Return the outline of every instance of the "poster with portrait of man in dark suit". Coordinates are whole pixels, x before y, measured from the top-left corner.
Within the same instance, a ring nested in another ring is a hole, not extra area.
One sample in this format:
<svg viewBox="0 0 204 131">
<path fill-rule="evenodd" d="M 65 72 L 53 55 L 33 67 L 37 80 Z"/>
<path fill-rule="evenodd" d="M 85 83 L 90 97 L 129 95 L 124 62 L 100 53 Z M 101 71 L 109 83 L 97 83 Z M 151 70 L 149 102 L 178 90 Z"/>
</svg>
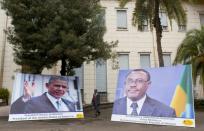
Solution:
<svg viewBox="0 0 204 131">
<path fill-rule="evenodd" d="M 10 112 L 9 117 L 9 121 L 32 120 L 50 119 L 71 118 L 83 118 L 83 113 L 80 89 L 79 90 L 78 83 L 78 77 L 57 76 L 51 75 L 37 75 L 29 74 L 17 73 L 13 89 L 13 93 L 12 95 Z"/>
<path fill-rule="evenodd" d="M 195 125 L 195 119 L 193 101 L 192 86 L 191 69 L 191 65 L 181 65 L 177 66 L 156 68 L 141 69 L 123 70 L 119 70 L 118 81 L 115 99 L 113 107 L 112 116 L 111 121 L 120 121 L 138 123 L 154 124 L 163 125 L 183 126 L 194 127 Z"/>
</svg>

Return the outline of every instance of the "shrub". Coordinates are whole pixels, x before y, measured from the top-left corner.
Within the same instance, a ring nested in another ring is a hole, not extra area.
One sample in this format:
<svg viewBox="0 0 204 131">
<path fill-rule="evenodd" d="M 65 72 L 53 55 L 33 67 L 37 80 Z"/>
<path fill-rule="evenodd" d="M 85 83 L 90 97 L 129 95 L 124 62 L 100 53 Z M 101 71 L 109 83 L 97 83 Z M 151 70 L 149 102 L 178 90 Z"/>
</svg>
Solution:
<svg viewBox="0 0 204 131">
<path fill-rule="evenodd" d="M 6 102 L 7 106 L 8 105 L 9 95 L 9 90 L 5 88 L 0 88 L 0 99 L 1 99 Z"/>
</svg>

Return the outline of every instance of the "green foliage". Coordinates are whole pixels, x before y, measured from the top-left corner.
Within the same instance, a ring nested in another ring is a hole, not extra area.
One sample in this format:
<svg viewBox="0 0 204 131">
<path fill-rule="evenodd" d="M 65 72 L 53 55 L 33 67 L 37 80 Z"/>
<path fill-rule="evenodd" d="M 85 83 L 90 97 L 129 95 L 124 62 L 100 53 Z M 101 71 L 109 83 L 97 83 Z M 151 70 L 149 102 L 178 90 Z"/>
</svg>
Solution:
<svg viewBox="0 0 204 131">
<path fill-rule="evenodd" d="M 137 0 L 135 4 L 135 7 L 133 15 L 133 25 L 145 23 L 144 22 L 147 20 L 151 28 L 154 26 L 154 22 L 153 22 L 155 15 L 155 8 L 156 0 Z M 181 2 L 183 0 L 158 0 L 160 9 L 165 11 L 167 14 L 170 21 L 173 19 L 180 25 L 180 24 L 185 25 L 186 23 L 186 15 Z M 128 2 L 132 0 L 119 0 L 120 2 L 120 6 L 124 7 L 123 6 Z"/>
<path fill-rule="evenodd" d="M 184 0 L 182 1 L 188 2 L 192 4 L 204 4 L 204 1 L 202 0 Z"/>
<path fill-rule="evenodd" d="M 9 94 L 9 90 L 5 88 L 0 88 L 0 99 L 2 99 L 6 101 L 7 105 L 8 105 Z"/>
<path fill-rule="evenodd" d="M 174 62 L 174 64 L 180 63 L 185 64 L 192 64 L 192 73 L 194 84 L 196 83 L 196 79 L 199 75 L 200 81 L 204 88 L 204 25 L 200 30 L 196 29 L 192 30 L 188 32 L 187 32 L 186 36 L 179 47 L 178 47 L 176 56 Z"/>
<path fill-rule="evenodd" d="M 103 41 L 103 36 L 105 32 L 105 28 L 103 24 L 101 24 L 102 19 L 101 14 L 102 9 L 98 3 L 98 0 L 29 0 L 3 0 L 2 4 L 7 13 L 12 19 L 11 23 L 14 27 L 10 27 L 7 31 L 9 41 L 13 46 L 15 59 L 14 59 L 17 64 L 22 65 L 25 72 L 34 73 L 40 73 L 44 67 L 50 68 L 59 60 L 65 60 L 68 71 L 71 71 L 73 68 L 80 67 L 84 61 L 88 61 L 93 60 L 100 58 L 107 59 L 111 57 L 111 49 L 117 44 L 113 43 L 108 43 Z"/>
</svg>

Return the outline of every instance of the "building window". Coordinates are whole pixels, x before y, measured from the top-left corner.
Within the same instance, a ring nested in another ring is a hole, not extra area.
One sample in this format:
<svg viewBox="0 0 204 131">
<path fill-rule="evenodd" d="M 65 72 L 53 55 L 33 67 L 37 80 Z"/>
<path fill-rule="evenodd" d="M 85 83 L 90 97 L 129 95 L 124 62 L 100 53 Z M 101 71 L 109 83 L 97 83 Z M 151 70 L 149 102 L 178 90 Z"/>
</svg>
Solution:
<svg viewBox="0 0 204 131">
<path fill-rule="evenodd" d="M 125 10 L 117 10 L 117 29 L 127 29 L 127 11 Z"/>
<path fill-rule="evenodd" d="M 151 67 L 150 60 L 150 54 L 148 53 L 141 53 L 140 56 L 140 67 L 143 68 L 147 68 Z"/>
<path fill-rule="evenodd" d="M 204 14 L 200 14 L 199 17 L 200 15 L 200 25 L 203 26 L 204 26 Z"/>
<path fill-rule="evenodd" d="M 83 89 L 83 66 L 79 67 L 81 68 L 74 68 L 75 74 L 74 76 L 77 76 L 79 79 L 79 88 L 82 89 Z"/>
<path fill-rule="evenodd" d="M 165 53 L 167 54 L 163 54 L 164 67 L 165 66 L 171 66 L 171 54 L 169 53 Z"/>
<path fill-rule="evenodd" d="M 119 58 L 118 56 L 119 62 L 119 69 L 129 69 L 129 55 L 127 54 L 119 54 Z"/>
<path fill-rule="evenodd" d="M 145 21 L 138 25 L 138 30 L 141 31 L 148 31 L 148 21 L 146 19 Z"/>
<path fill-rule="evenodd" d="M 168 26 L 167 19 L 167 15 L 165 11 L 164 10 L 160 10 L 160 11 L 159 15 L 161 24 L 163 31 L 168 31 Z"/>
<path fill-rule="evenodd" d="M 96 88 L 98 91 L 99 92 L 107 92 L 107 70 L 106 61 L 102 60 L 103 59 L 100 59 L 96 60 Z"/>
<path fill-rule="evenodd" d="M 105 18 L 105 8 L 102 8 L 100 14 L 98 15 L 100 20 L 100 24 L 103 26 L 105 26 L 105 21 L 106 23 Z"/>
<path fill-rule="evenodd" d="M 84 102 L 84 87 L 83 83 L 84 85 L 83 80 L 83 66 L 79 67 L 81 68 L 74 68 L 75 74 L 74 76 L 77 76 L 79 79 L 78 78 L 79 82 L 78 80 L 79 84 L 78 82 L 79 87 L 77 88 L 79 88 L 81 92 L 82 102 Z"/>
<path fill-rule="evenodd" d="M 178 25 L 178 31 L 181 32 L 185 32 L 186 30 L 186 25 Z"/>
</svg>

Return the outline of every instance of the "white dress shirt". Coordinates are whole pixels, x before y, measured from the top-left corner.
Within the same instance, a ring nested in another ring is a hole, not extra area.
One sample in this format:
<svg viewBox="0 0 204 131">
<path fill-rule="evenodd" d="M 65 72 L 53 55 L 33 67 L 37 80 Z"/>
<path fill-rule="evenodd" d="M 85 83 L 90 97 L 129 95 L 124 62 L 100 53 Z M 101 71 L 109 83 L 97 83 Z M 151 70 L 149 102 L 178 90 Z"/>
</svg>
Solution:
<svg viewBox="0 0 204 131">
<path fill-rule="evenodd" d="M 133 110 L 133 107 L 132 109 L 131 104 L 136 102 L 138 106 L 137 109 L 137 111 L 138 115 L 139 115 L 143 105 L 146 98 L 146 95 L 144 95 L 140 100 L 136 101 L 133 102 L 132 100 L 127 97 L 127 107 L 126 105 L 127 109 L 127 114 L 130 115 L 131 115 L 131 114 Z"/>
<path fill-rule="evenodd" d="M 57 111 L 69 111 L 69 110 L 65 103 L 63 102 L 61 98 L 59 99 L 57 99 L 52 96 L 48 93 L 46 93 L 46 95 L 53 105 Z M 59 103 L 59 105 L 57 105 L 57 100 Z"/>
</svg>

